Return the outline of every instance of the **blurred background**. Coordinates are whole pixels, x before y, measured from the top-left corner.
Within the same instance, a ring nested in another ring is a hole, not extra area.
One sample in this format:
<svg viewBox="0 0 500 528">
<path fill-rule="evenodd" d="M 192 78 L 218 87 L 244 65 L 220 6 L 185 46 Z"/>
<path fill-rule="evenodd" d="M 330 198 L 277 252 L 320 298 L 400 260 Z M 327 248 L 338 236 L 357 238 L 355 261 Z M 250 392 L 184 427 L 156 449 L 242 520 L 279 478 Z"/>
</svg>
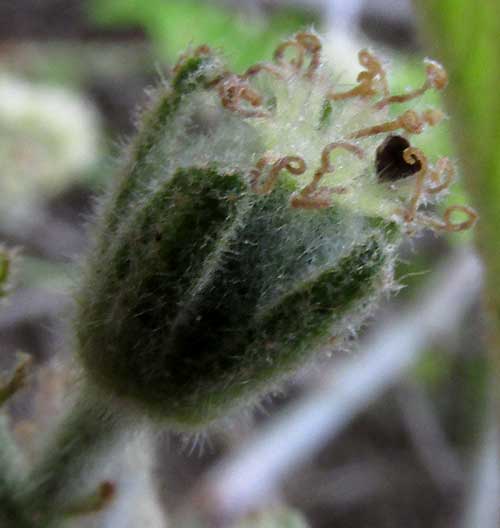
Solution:
<svg viewBox="0 0 500 528">
<path fill-rule="evenodd" d="M 247 498 L 254 512 L 294 511 L 280 526 L 321 528 L 454 527 L 497 527 L 499 494 L 495 437 L 489 422 L 489 361 L 483 341 L 484 317 L 479 298 L 480 269 L 471 254 L 472 233 L 437 237 L 428 231 L 402 247 L 397 273 L 400 292 L 384 303 L 349 350 L 324 355 L 258 409 L 218 431 L 197 437 L 155 432 L 152 442 L 136 439 L 108 473 L 118 484 L 119 494 L 109 510 L 82 522 L 94 527 L 176 526 L 176 518 L 213 485 L 225 497 L 227 482 L 234 482 L 229 509 L 242 510 Z M 4 0 L 0 1 L 0 243 L 19 248 L 22 257 L 15 270 L 15 286 L 0 313 L 0 369 L 10 372 L 20 351 L 34 358 L 34 371 L 27 387 L 9 402 L 9 412 L 16 437 L 30 457 L 36 449 L 39 432 L 49 430 L 62 409 L 73 367 L 67 329 L 70 295 L 87 242 L 85 226 L 96 197 L 113 176 L 118 153 L 134 129 L 136 112 L 146 101 L 145 90 L 169 74 L 169 68 L 186 46 L 204 43 L 224 50 L 228 62 L 238 71 L 269 57 L 281 39 L 300 29 L 313 27 L 325 35 L 325 50 L 345 83 L 353 82 L 358 71 L 357 50 L 370 45 L 391 61 L 390 82 L 394 92 L 421 85 L 424 78 L 422 59 L 431 52 L 409 0 Z M 424 297 L 436 269 L 454 284 L 456 318 L 448 325 L 438 319 L 432 333 L 419 326 L 419 311 L 433 301 L 440 282 Z M 372 361 L 373 371 L 363 370 L 359 362 L 382 334 L 390 338 L 402 314 L 410 314 L 406 341 L 400 342 L 402 364 Z M 461 154 L 451 138 L 450 120 L 417 139 L 432 159 L 445 154 L 460 164 Z M 262 439 L 277 452 L 291 450 L 286 467 L 262 471 L 262 494 L 255 489 L 256 442 Z M 304 400 L 329 403 L 319 426 L 303 408 Z M 468 202 L 464 188 L 457 182 L 448 199 L 453 203 Z M 334 393 L 337 378 L 343 389 L 361 395 L 358 403 Z M 302 431 L 301 442 L 289 444 L 286 432 L 293 423 Z M 423 103 L 442 104 L 438 95 L 428 94 Z"/>
</svg>

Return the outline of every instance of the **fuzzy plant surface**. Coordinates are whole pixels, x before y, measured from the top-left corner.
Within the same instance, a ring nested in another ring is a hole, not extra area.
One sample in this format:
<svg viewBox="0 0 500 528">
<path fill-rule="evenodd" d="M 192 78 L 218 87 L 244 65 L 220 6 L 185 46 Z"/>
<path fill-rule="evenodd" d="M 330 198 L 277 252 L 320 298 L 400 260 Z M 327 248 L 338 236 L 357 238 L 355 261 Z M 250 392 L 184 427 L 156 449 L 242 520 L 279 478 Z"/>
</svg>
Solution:
<svg viewBox="0 0 500 528">
<path fill-rule="evenodd" d="M 127 148 L 117 179 L 102 200 L 94 223 L 93 240 L 76 297 L 75 346 L 82 369 L 80 395 L 29 475 L 18 501 L 37 526 L 52 526 L 62 512 L 79 510 L 71 503 L 82 489 L 69 482 L 89 470 L 91 459 L 132 423 L 145 418 L 175 431 L 202 430 L 247 407 L 312 358 L 319 350 L 339 346 L 366 318 L 381 295 L 392 288 L 395 251 L 401 238 L 428 228 L 438 231 L 456 231 L 468 228 L 477 220 L 474 211 L 464 206 L 451 206 L 440 219 L 431 207 L 446 192 L 454 177 L 453 164 L 445 157 L 432 164 L 422 151 L 411 145 L 411 137 L 440 122 L 444 115 L 436 109 L 407 110 L 394 119 L 388 113 L 392 106 L 415 99 L 429 89 L 443 90 L 448 79 L 442 65 L 426 59 L 423 86 L 402 94 L 391 94 L 383 62 L 369 50 L 359 52 L 361 71 L 356 85 L 347 89 L 336 84 L 330 65 L 321 59 L 321 40 L 316 34 L 301 32 L 279 45 L 271 62 L 257 63 L 241 75 L 228 71 L 222 59 L 205 45 L 186 53 L 154 94 L 139 121 L 138 132 Z"/>
<path fill-rule="evenodd" d="M 130 150 L 121 176 L 102 204 L 95 236 L 95 246 L 85 267 L 76 322 L 78 352 L 88 379 L 111 394 L 127 400 L 131 405 L 179 430 L 203 427 L 254 399 L 310 358 L 314 351 L 335 339 L 338 343 L 358 326 L 381 293 L 392 285 L 394 250 L 401 232 L 416 231 L 422 226 L 445 230 L 463 229 L 474 220 L 473 212 L 466 209 L 467 220 L 453 225 L 448 210 L 443 221 L 420 212 L 419 205 L 433 200 L 448 188 L 454 170 L 446 157 L 431 168 L 424 154 L 411 146 L 408 138 L 444 117 L 438 110 L 407 111 L 392 121 L 388 116 L 389 105 L 409 100 L 432 87 L 442 90 L 446 83 L 446 72 L 437 62 L 426 61 L 427 78 L 422 88 L 403 95 L 390 95 L 383 64 L 368 50 L 360 52 L 361 71 L 358 85 L 347 91 L 337 90 L 328 66 L 321 61 L 321 40 L 313 33 L 299 33 L 278 47 L 272 63 L 256 64 L 241 76 L 227 71 L 221 59 L 205 46 L 185 55 L 175 67 L 171 82 L 158 88 Z"/>
</svg>

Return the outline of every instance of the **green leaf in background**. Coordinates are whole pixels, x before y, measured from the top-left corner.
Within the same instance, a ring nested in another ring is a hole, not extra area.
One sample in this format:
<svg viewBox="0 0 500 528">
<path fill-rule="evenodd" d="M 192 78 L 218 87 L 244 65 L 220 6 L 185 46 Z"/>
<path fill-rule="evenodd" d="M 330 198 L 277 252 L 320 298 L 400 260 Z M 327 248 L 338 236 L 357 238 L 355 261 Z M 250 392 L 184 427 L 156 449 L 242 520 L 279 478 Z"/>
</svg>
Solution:
<svg viewBox="0 0 500 528">
<path fill-rule="evenodd" d="M 120 26 L 140 25 L 152 41 L 160 58 L 172 60 L 190 45 L 208 44 L 213 47 L 224 49 L 230 65 L 241 70 L 262 59 L 271 55 L 277 43 L 284 37 L 315 22 L 315 16 L 307 11 L 290 8 L 279 11 L 268 18 L 241 12 L 219 6 L 215 3 L 198 0 L 147 0 L 90 0 L 89 12 L 92 19 L 103 25 Z"/>
<path fill-rule="evenodd" d="M 10 265 L 10 261 L 6 253 L 0 251 L 0 297 L 5 296 L 5 285 L 7 281 L 9 273 Z"/>
<path fill-rule="evenodd" d="M 500 101 L 499 93 L 500 81 L 500 7 L 497 0 L 421 0 L 415 4 L 423 18 L 423 28 L 428 31 L 428 42 L 434 48 L 438 59 L 442 60 L 448 70 L 450 81 L 447 93 L 452 111 L 454 132 L 458 141 L 459 157 L 464 169 L 466 186 L 480 215 L 476 231 L 478 245 L 486 265 L 486 288 L 485 293 L 491 317 L 490 337 L 498 375 L 500 370 L 500 257 L 498 232 L 500 224 Z"/>
<path fill-rule="evenodd" d="M 4 246 L 0 245 L 0 302 L 9 292 L 10 280 L 11 278 L 13 262 L 17 253 L 13 250 L 7 250 Z"/>
</svg>

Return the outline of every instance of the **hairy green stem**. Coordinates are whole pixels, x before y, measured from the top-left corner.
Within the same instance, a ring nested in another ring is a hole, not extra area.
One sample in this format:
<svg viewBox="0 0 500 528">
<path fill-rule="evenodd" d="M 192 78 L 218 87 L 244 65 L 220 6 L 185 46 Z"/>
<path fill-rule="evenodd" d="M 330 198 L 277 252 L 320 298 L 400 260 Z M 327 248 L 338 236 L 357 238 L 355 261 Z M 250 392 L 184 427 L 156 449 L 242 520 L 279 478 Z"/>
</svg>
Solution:
<svg viewBox="0 0 500 528">
<path fill-rule="evenodd" d="M 19 474 L 21 467 L 20 455 L 14 443 L 9 430 L 7 416 L 1 414 L 0 419 L 0 526 L 10 526 L 18 528 L 31 528 L 31 524 L 16 499 L 16 492 L 19 488 Z"/>
<path fill-rule="evenodd" d="M 55 525 L 56 520 L 71 504 L 76 498 L 82 495 L 82 489 L 85 484 L 83 476 L 90 474 L 106 451 L 114 444 L 124 428 L 124 421 L 117 419 L 110 406 L 92 389 L 83 387 L 79 396 L 67 411 L 60 424 L 43 449 L 38 461 L 22 483 L 17 500 L 22 505 L 26 515 L 31 519 L 33 527 L 46 527 Z"/>
</svg>

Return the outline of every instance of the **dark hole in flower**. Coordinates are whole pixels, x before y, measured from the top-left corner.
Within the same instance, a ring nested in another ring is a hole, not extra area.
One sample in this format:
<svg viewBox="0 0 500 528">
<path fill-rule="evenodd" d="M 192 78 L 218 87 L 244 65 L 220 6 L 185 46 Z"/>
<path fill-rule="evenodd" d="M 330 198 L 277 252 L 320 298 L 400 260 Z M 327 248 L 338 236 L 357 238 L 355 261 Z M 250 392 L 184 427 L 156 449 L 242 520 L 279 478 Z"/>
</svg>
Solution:
<svg viewBox="0 0 500 528">
<path fill-rule="evenodd" d="M 375 162 L 378 179 L 383 182 L 392 181 L 403 179 L 416 173 L 421 169 L 421 162 L 417 160 L 412 164 L 407 163 L 403 156 L 404 150 L 410 146 L 409 142 L 402 136 L 394 135 L 389 135 L 377 149 Z"/>
</svg>

